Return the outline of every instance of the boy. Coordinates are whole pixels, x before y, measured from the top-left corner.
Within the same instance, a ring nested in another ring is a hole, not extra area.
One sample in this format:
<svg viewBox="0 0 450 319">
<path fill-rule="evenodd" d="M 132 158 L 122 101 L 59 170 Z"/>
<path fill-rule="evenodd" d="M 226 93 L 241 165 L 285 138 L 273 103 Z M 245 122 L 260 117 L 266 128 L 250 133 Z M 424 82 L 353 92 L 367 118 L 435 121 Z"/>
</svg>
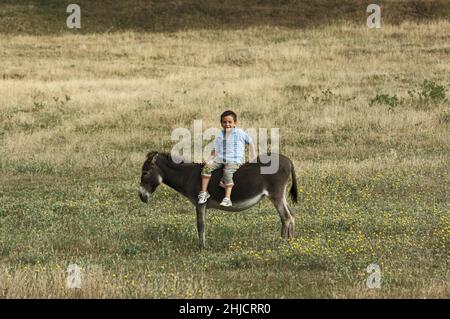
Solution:
<svg viewBox="0 0 450 319">
<path fill-rule="evenodd" d="M 250 158 L 255 158 L 255 150 L 250 136 L 240 129 L 236 128 L 237 122 L 237 115 L 232 111 L 226 111 L 221 114 L 221 125 L 223 129 L 215 141 L 214 148 L 206 161 L 201 174 L 201 190 L 198 196 L 199 199 L 198 204 L 204 204 L 210 196 L 207 190 L 212 171 L 224 167 L 224 172 L 219 185 L 225 188 L 225 196 L 219 205 L 227 207 L 232 206 L 231 197 L 232 189 L 234 185 L 232 177 L 243 162 L 245 148 L 245 144 L 249 144 L 250 150 Z"/>
</svg>

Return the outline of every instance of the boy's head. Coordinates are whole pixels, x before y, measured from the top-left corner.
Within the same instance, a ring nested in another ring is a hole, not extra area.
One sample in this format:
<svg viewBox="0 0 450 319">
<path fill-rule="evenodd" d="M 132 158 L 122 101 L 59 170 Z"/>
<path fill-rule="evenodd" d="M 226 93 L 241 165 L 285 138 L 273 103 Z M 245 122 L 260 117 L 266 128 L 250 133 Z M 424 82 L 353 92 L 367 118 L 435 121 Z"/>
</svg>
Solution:
<svg viewBox="0 0 450 319">
<path fill-rule="evenodd" d="M 237 114 L 230 110 L 227 110 L 221 114 L 221 126 L 225 129 L 231 128 L 235 128 L 237 123 Z"/>
</svg>

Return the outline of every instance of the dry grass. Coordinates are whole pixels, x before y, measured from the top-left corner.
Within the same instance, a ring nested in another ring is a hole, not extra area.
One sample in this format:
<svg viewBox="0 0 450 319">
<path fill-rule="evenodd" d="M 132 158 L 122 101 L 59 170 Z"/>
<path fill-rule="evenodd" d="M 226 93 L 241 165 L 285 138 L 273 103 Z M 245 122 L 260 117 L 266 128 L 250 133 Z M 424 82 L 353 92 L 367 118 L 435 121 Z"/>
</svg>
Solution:
<svg viewBox="0 0 450 319">
<path fill-rule="evenodd" d="M 448 88 L 450 69 L 448 61 L 450 29 L 448 20 L 417 24 L 385 25 L 378 31 L 348 23 L 298 30 L 276 27 L 253 27 L 241 30 L 203 30 L 148 34 L 131 32 L 96 35 L 0 35 L 1 66 L 0 99 L 0 150 L 1 180 L 0 223 L 0 297 L 307 297 L 405 297 L 448 298 L 448 172 L 450 111 L 448 101 L 408 95 L 408 90 L 421 91 L 425 79 Z M 238 113 L 241 127 L 280 127 L 282 152 L 294 160 L 301 183 L 302 203 L 296 207 L 298 237 L 288 244 L 278 239 L 278 217 L 268 203 L 262 203 L 245 215 L 212 212 L 208 218 L 209 252 L 199 255 L 195 248 L 194 213 L 184 200 L 166 187 L 159 188 L 151 208 L 141 205 L 136 195 L 140 166 L 148 149 L 169 151 L 174 142 L 170 140 L 170 132 L 177 127 L 191 128 L 194 119 L 203 119 L 204 128 L 218 126 L 218 115 L 230 107 Z M 81 291 L 76 292 L 65 289 L 65 267 L 72 262 L 97 269 L 86 271 Z M 379 262 L 383 270 L 383 288 L 377 292 L 364 287 L 366 265 Z M 368 105 L 377 94 L 395 95 L 403 101 L 394 107 L 384 104 Z"/>
</svg>

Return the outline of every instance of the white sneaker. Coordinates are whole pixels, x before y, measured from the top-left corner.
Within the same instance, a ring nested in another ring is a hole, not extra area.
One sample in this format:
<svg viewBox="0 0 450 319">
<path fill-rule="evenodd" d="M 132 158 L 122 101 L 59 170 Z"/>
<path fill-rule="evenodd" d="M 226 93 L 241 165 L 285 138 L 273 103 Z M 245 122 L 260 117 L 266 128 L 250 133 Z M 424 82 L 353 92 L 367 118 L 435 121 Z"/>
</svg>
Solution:
<svg viewBox="0 0 450 319">
<path fill-rule="evenodd" d="M 200 192 L 198 196 L 198 204 L 202 204 L 206 203 L 208 199 L 210 196 L 211 195 L 207 192 Z"/>
<path fill-rule="evenodd" d="M 225 197 L 220 204 L 220 206 L 223 206 L 228 207 L 232 206 L 232 203 L 230 199 Z"/>
</svg>

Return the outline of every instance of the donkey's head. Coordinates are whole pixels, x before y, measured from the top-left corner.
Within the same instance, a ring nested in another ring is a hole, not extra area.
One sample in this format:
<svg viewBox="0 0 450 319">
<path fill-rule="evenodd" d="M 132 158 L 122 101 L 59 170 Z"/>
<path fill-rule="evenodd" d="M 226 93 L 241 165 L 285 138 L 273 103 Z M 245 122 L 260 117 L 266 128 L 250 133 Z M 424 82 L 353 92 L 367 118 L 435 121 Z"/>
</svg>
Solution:
<svg viewBox="0 0 450 319">
<path fill-rule="evenodd" d="M 142 167 L 140 187 L 139 190 L 139 196 L 142 201 L 146 203 L 148 202 L 151 193 L 153 193 L 156 189 L 162 182 L 161 172 L 156 164 L 156 160 L 158 156 L 157 152 L 152 151 L 147 154 L 147 158 Z"/>
</svg>

